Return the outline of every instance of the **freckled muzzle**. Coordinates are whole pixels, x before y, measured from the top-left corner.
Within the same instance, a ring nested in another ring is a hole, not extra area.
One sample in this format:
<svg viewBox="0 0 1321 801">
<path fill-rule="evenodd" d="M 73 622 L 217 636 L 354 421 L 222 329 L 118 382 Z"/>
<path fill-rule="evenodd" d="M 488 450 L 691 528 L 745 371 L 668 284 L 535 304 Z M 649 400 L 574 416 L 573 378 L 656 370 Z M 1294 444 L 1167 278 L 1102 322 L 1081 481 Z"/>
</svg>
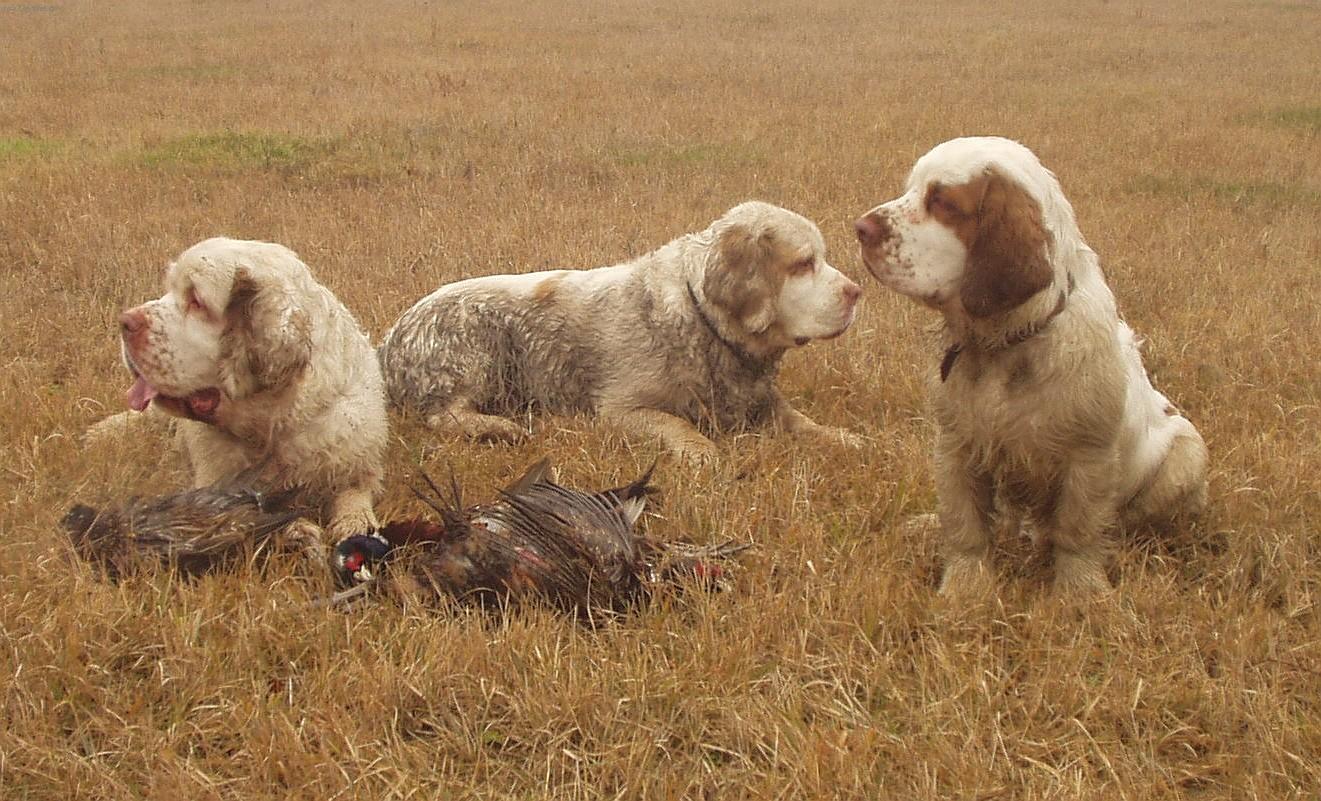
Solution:
<svg viewBox="0 0 1321 801">
<path fill-rule="evenodd" d="M 878 209 L 874 209 L 854 221 L 854 227 L 860 246 L 860 256 L 866 269 L 878 280 L 882 280 L 882 273 L 893 259 L 896 239 L 894 230 L 889 216 Z"/>
<path fill-rule="evenodd" d="M 134 359 L 134 354 L 146 349 L 149 327 L 149 319 L 141 306 L 124 312 L 120 317 L 121 335 L 121 356 L 134 381 L 125 395 L 127 405 L 134 411 L 143 412 L 154 402 L 171 414 L 214 425 L 224 397 L 220 389 L 215 387 L 201 389 L 184 396 L 172 396 L 163 393 L 146 378 Z"/>
<path fill-rule="evenodd" d="M 890 237 L 891 231 L 888 220 L 872 210 L 855 221 L 854 226 L 860 244 L 864 247 L 876 247 L 880 245 Z"/>
</svg>

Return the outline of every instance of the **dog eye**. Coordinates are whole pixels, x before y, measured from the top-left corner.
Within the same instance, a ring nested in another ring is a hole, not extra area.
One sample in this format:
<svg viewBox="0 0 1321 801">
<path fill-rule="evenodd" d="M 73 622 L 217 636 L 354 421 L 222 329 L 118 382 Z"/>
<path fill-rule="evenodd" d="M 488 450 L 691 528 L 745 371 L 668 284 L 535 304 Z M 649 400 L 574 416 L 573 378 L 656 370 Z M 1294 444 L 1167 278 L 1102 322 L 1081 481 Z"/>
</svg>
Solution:
<svg viewBox="0 0 1321 801">
<path fill-rule="evenodd" d="M 807 258 L 798 261 L 792 264 L 789 269 L 790 275 L 803 275 L 810 274 L 815 268 L 815 258 Z"/>
<path fill-rule="evenodd" d="M 962 210 L 938 190 L 932 192 L 928 199 L 927 205 L 929 211 L 938 211 L 947 215 L 960 216 L 964 216 Z"/>
<path fill-rule="evenodd" d="M 197 311 L 206 312 L 207 308 L 198 296 L 195 289 L 190 289 L 187 295 L 187 307 L 188 311 Z"/>
</svg>

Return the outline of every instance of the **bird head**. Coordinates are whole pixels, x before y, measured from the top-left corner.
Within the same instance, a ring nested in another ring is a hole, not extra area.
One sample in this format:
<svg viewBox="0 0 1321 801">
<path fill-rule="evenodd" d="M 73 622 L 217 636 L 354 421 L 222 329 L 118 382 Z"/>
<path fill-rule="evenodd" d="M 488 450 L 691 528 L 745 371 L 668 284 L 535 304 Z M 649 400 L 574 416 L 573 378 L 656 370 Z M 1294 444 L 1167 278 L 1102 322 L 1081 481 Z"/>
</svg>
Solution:
<svg viewBox="0 0 1321 801">
<path fill-rule="evenodd" d="M 337 583 L 342 587 L 349 587 L 373 581 L 379 578 L 382 568 L 393 550 L 393 546 L 384 538 L 374 535 L 354 535 L 341 540 L 334 548 L 332 556 L 332 567 Z"/>
</svg>

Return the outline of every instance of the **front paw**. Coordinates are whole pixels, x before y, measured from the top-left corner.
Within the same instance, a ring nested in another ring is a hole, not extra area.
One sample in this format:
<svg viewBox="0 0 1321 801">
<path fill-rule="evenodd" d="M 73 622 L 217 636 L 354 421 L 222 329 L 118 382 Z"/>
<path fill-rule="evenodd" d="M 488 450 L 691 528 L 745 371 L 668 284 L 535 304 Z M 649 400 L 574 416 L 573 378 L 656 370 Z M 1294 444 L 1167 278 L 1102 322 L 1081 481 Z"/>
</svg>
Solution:
<svg viewBox="0 0 1321 801">
<path fill-rule="evenodd" d="M 853 449 L 860 449 L 868 445 L 868 438 L 844 428 L 822 426 L 817 433 L 818 437 L 826 441 L 840 444 Z"/>
<path fill-rule="evenodd" d="M 850 448 L 859 449 L 868 443 L 868 439 L 845 428 L 821 425 L 813 422 L 793 430 L 800 435 L 807 434 L 820 441 L 843 445 Z"/>
<path fill-rule="evenodd" d="M 1112 593 L 1113 589 L 1106 575 L 1104 556 L 1099 552 L 1069 552 L 1057 547 L 1055 551 L 1054 578 L 1054 593 L 1062 599 L 1087 601 L 1104 597 Z"/>
<path fill-rule="evenodd" d="M 325 531 L 313 522 L 304 518 L 297 518 L 279 534 L 279 546 L 281 550 L 292 552 L 301 552 L 312 564 L 323 564 L 329 554 Z"/>
<path fill-rule="evenodd" d="M 491 418 L 473 426 L 469 431 L 469 436 L 477 441 L 510 444 L 517 444 L 527 439 L 528 433 L 523 427 L 511 420 L 500 418 Z"/>
<path fill-rule="evenodd" d="M 941 596 L 962 605 L 992 598 L 996 593 L 996 584 L 992 567 L 987 557 L 967 554 L 954 554 L 947 558 L 938 591 Z"/>
<path fill-rule="evenodd" d="M 431 429 L 455 431 L 470 439 L 481 442 L 516 444 L 527 438 L 528 432 L 521 426 L 512 420 L 500 416 L 470 413 L 462 415 L 446 412 L 428 417 L 426 423 Z"/>
<path fill-rule="evenodd" d="M 334 517 L 327 528 L 326 532 L 330 542 L 338 542 L 355 535 L 368 535 L 374 533 L 379 525 L 374 513 L 369 509 L 358 509 L 342 513 Z"/>
<path fill-rule="evenodd" d="M 719 452 L 715 445 L 709 440 L 702 437 L 685 437 L 681 439 L 671 440 L 668 444 L 669 450 L 685 462 L 696 466 L 711 464 L 717 460 Z"/>
</svg>

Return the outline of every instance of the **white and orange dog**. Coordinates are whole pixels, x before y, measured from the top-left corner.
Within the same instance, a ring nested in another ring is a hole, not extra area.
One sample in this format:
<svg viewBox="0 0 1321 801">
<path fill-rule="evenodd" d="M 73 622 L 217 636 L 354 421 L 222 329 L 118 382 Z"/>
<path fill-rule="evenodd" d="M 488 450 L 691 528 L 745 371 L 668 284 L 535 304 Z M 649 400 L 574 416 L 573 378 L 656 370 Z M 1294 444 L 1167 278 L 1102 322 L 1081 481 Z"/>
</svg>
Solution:
<svg viewBox="0 0 1321 801">
<path fill-rule="evenodd" d="M 614 421 L 628 432 L 659 437 L 668 450 L 687 457 L 707 458 L 716 452 L 708 434 L 769 426 L 854 443 L 857 436 L 815 423 L 784 399 L 775 384 L 781 357 L 791 348 L 841 335 L 852 323 L 861 289 L 827 262 L 824 241 L 816 226 L 796 213 L 762 202 L 746 202 L 728 211 L 702 232 L 685 235 L 648 254 L 616 266 L 473 278 L 445 285 L 407 310 L 385 336 L 379 350 L 388 396 L 396 407 L 419 411 L 428 424 L 480 438 L 516 440 L 526 433 L 509 417 L 535 408 L 559 414 L 594 414 Z"/>
<path fill-rule="evenodd" d="M 125 399 L 137 413 L 153 407 L 178 419 L 173 428 L 190 464 L 192 486 L 205 486 L 260 467 L 288 487 L 300 487 L 308 498 L 322 506 L 332 536 L 338 538 L 375 529 L 373 498 L 381 490 L 387 423 L 382 379 L 372 346 L 352 315 L 291 250 L 273 243 L 212 238 L 188 248 L 166 269 L 163 296 L 126 311 L 120 317 L 122 355 L 133 381 Z M 97 425 L 91 433 L 96 437 L 125 428 L 126 419 L 120 414 Z"/>
<path fill-rule="evenodd" d="M 941 592 L 986 591 L 993 587 L 989 560 L 994 514 L 1001 509 L 1025 513 L 1053 549 L 1056 591 L 1089 594 L 1109 588 L 1105 570 L 1111 526 L 1200 512 L 1206 503 L 1207 450 L 1199 433 L 1148 380 L 1133 331 L 1120 318 L 1095 254 L 1082 239 L 1071 207 L 1054 175 L 1024 146 L 1004 138 L 978 137 L 945 141 L 917 160 L 902 196 L 874 208 L 855 222 L 864 264 L 881 283 L 944 314 L 944 356 L 934 355 L 930 395 L 938 431 L 935 469 L 945 561 Z"/>
</svg>

